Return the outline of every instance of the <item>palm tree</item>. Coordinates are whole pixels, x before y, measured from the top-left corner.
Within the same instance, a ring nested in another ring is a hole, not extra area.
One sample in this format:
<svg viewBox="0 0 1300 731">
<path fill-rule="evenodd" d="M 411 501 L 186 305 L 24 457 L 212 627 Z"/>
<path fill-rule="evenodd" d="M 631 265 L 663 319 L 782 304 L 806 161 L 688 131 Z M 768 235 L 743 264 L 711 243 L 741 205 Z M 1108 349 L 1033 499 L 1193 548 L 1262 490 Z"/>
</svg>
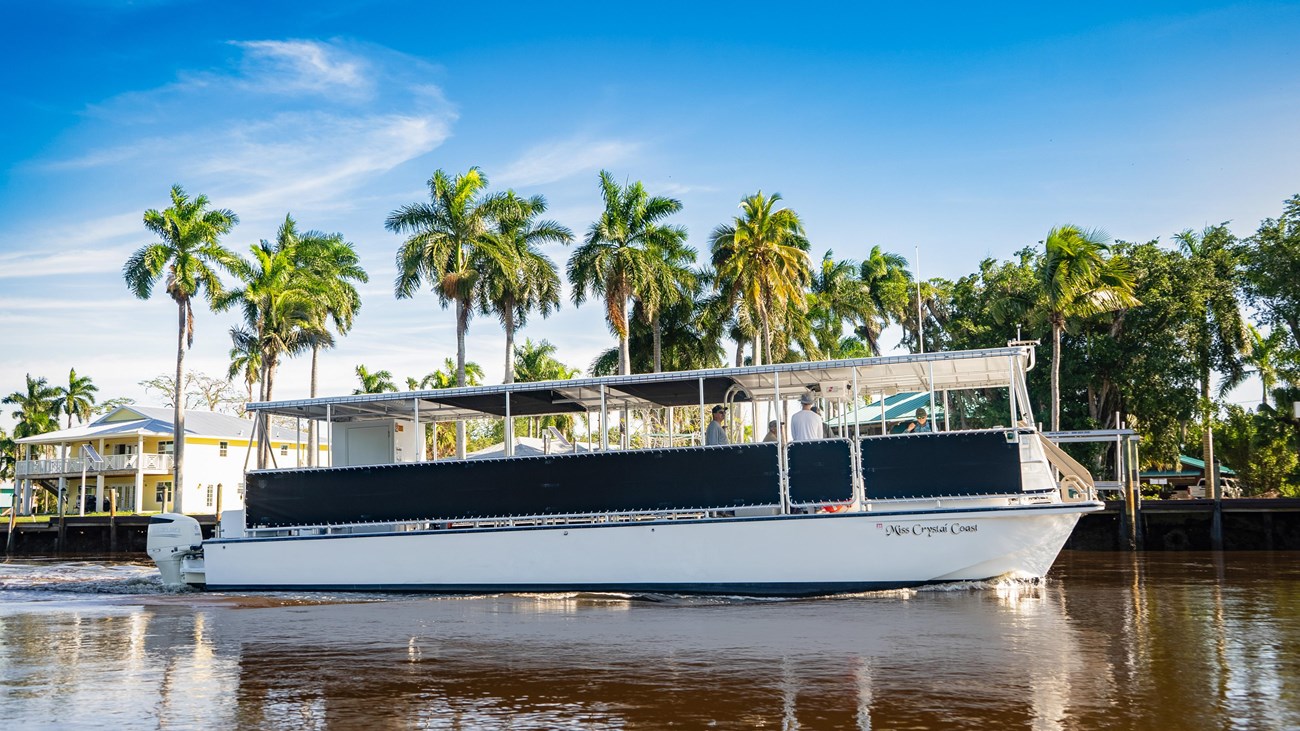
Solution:
<svg viewBox="0 0 1300 731">
<path fill-rule="evenodd" d="M 228 354 L 231 360 L 226 377 L 231 380 L 242 375 L 246 387 L 248 403 L 253 401 L 253 387 L 260 382 L 260 376 L 262 368 L 261 352 L 256 335 L 241 327 L 232 327 L 230 333 L 233 345 Z"/>
<path fill-rule="evenodd" d="M 580 374 L 578 369 L 569 368 L 554 358 L 556 347 L 545 339 L 535 344 L 531 339 L 527 339 L 516 351 L 512 370 L 518 382 L 535 382 L 570 379 Z M 529 417 L 529 437 L 535 430 L 538 434 L 547 426 L 552 425 L 571 434 L 572 417 L 568 415 L 554 415 L 542 417 Z"/>
<path fill-rule="evenodd" d="M 1125 259 L 1115 256 L 1108 257 L 1107 235 L 1099 230 L 1085 231 L 1071 224 L 1051 229 L 1044 243 L 1045 250 L 1035 271 L 1036 287 L 1025 295 L 1010 295 L 993 306 L 993 312 L 998 322 L 1010 322 L 1027 315 L 1051 327 L 1053 342 L 1052 371 L 1051 375 L 1052 431 L 1060 429 L 1060 370 L 1062 334 L 1073 321 L 1142 304 L 1134 294 L 1134 281 Z"/>
<path fill-rule="evenodd" d="M 11 414 L 16 421 L 12 438 L 19 439 L 34 436 L 54 430 L 57 426 L 58 409 L 56 404 L 61 392 L 58 388 L 50 386 L 45 378 L 34 378 L 28 373 L 26 379 L 25 390 L 14 392 L 0 400 L 4 404 L 13 405 L 17 407 Z"/>
<path fill-rule="evenodd" d="M 185 439 L 182 385 L 184 376 L 183 365 L 185 350 L 192 345 L 194 328 L 193 298 L 201 295 L 210 302 L 223 291 L 215 267 L 226 267 L 235 257 L 219 243 L 220 237 L 228 233 L 238 221 L 236 214 L 226 209 L 208 210 L 209 200 L 202 194 L 191 199 L 179 184 L 170 188 L 171 207 L 161 211 L 149 209 L 143 215 L 144 226 L 162 240 L 138 249 L 124 265 L 123 274 L 129 289 L 140 299 L 149 299 L 156 283 L 165 276 L 166 291 L 178 307 L 178 337 L 174 408 L 174 464 L 173 479 L 176 513 L 183 510 L 183 468 Z"/>
<path fill-rule="evenodd" d="M 457 340 L 457 385 L 465 386 L 465 338 L 479 281 L 478 265 L 482 258 L 482 236 L 488 229 L 495 200 L 484 193 L 489 181 L 476 166 L 463 174 L 450 179 L 443 170 L 437 170 L 429 181 L 430 202 L 410 204 L 392 212 L 386 220 L 386 228 L 397 234 L 410 234 L 398 250 L 395 292 L 397 299 L 412 297 L 423 283 L 433 288 L 444 308 L 450 303 L 455 304 Z M 464 422 L 457 422 L 457 456 L 463 458 L 466 444 Z"/>
<path fill-rule="evenodd" d="M 358 256 L 353 244 L 344 240 L 340 233 L 324 234 L 310 230 L 300 238 L 295 249 L 298 267 L 305 277 L 304 287 L 311 324 L 304 329 L 304 338 L 311 351 L 310 398 L 316 398 L 318 385 L 318 365 L 320 350 L 334 347 L 335 341 L 327 323 L 341 336 L 346 335 L 351 329 L 361 304 L 360 297 L 354 282 L 367 283 L 369 276 L 360 265 Z M 308 425 L 308 466 L 314 466 L 318 450 L 317 445 L 316 424 L 313 419 Z"/>
<path fill-rule="evenodd" d="M 1218 499 L 1220 494 L 1217 476 L 1213 470 L 1214 458 L 1212 419 L 1214 410 L 1210 392 L 1212 373 L 1217 370 L 1224 375 L 1224 388 L 1245 378 L 1242 355 L 1248 351 L 1249 343 L 1239 297 L 1240 263 L 1236 249 L 1236 240 L 1224 224 L 1205 228 L 1200 234 L 1186 230 L 1174 236 L 1188 255 L 1196 276 L 1192 291 L 1198 309 L 1197 324 L 1192 333 L 1190 346 L 1200 377 L 1203 453 L 1207 476 L 1214 488 L 1212 497 Z"/>
<path fill-rule="evenodd" d="M 541 195 L 522 200 L 511 190 L 498 199 L 501 209 L 494 218 L 493 224 L 483 236 L 483 285 L 480 289 L 480 311 L 485 314 L 497 313 L 506 335 L 505 384 L 513 381 L 514 338 L 516 330 L 524 325 L 529 314 L 535 310 L 545 318 L 560 305 L 561 282 L 555 264 L 537 248 L 544 243 L 570 244 L 574 238 L 571 230 L 553 221 L 535 219 L 546 211 L 546 201 Z"/>
<path fill-rule="evenodd" d="M 749 310 L 757 324 L 762 353 L 767 362 L 773 362 L 772 334 L 774 321 L 784 320 L 787 308 L 802 313 L 806 308 L 805 288 L 810 282 L 809 246 L 801 220 L 792 209 L 774 207 L 782 199 L 778 193 L 769 197 L 759 192 L 741 201 L 742 215 L 735 218 L 733 224 L 717 226 L 711 237 L 712 260 L 718 276 L 718 285 L 730 298 Z"/>
<path fill-rule="evenodd" d="M 364 365 L 359 364 L 355 367 L 355 372 L 359 379 L 361 387 L 353 391 L 354 395 L 393 392 L 398 390 L 393 381 L 391 372 L 384 370 L 373 372 L 369 371 Z"/>
<path fill-rule="evenodd" d="M 98 390 L 89 377 L 76 375 L 75 369 L 70 369 L 68 386 L 55 388 L 58 394 L 54 402 L 55 411 L 68 415 L 68 428 L 72 428 L 72 420 L 75 415 L 79 422 L 84 422 L 90 418 L 95 401 L 95 394 Z"/>
<path fill-rule="evenodd" d="M 875 310 L 875 316 L 857 328 L 856 332 L 864 340 L 871 354 L 879 355 L 881 351 L 879 339 L 881 333 L 890 320 L 901 321 L 909 310 L 908 303 L 912 290 L 911 284 L 912 278 L 907 268 L 907 260 L 899 254 L 883 252 L 879 246 L 873 246 L 869 255 L 861 264 L 860 275 Z"/>
<path fill-rule="evenodd" d="M 846 321 L 857 328 L 864 328 L 879 316 L 866 284 L 857 275 L 859 265 L 849 260 L 835 261 L 833 251 L 828 250 L 823 257 L 820 268 L 813 273 L 810 287 L 809 304 L 809 318 L 819 351 L 818 356 L 824 358 L 842 358 L 841 344 L 849 344 L 842 335 Z"/>
<path fill-rule="evenodd" d="M 623 375 L 631 372 L 630 354 L 628 342 L 631 300 L 638 295 L 652 278 L 662 252 L 672 250 L 686 235 L 683 228 L 661 222 L 682 210 L 682 203 L 675 199 L 649 195 L 641 182 L 620 186 L 608 171 L 601 170 L 599 178 L 604 208 L 600 218 L 591 224 L 583 244 L 574 251 L 567 264 L 567 275 L 573 287 L 572 297 L 575 305 L 581 305 L 589 294 L 604 297 L 607 323 L 619 339 L 619 370 Z"/>
<path fill-rule="evenodd" d="M 936 343 L 943 335 L 950 316 L 950 285 L 941 279 L 913 283 L 907 289 L 903 308 L 895 317 L 902 329 L 904 336 L 901 343 L 914 353 L 939 350 Z"/>
<path fill-rule="evenodd" d="M 1254 367 L 1260 378 L 1263 391 L 1261 404 L 1269 405 L 1269 395 L 1283 377 L 1287 376 L 1285 361 L 1287 350 L 1287 337 L 1285 331 L 1278 329 L 1273 329 L 1266 338 L 1253 324 L 1247 324 L 1249 340 L 1246 362 Z M 1225 379 L 1224 387 L 1229 389 L 1240 384 L 1232 383 Z"/>
<path fill-rule="evenodd" d="M 445 358 L 444 367 L 428 374 L 419 380 L 409 377 L 405 380 L 409 390 L 443 389 L 457 387 L 457 364 L 452 358 Z M 454 446 L 454 437 L 441 424 L 437 425 L 437 431 L 433 430 L 434 424 L 426 424 L 426 448 L 432 447 L 432 455 L 435 460 L 443 451 L 445 446 L 448 453 Z M 464 364 L 466 385 L 471 386 L 481 385 L 483 377 L 481 365 L 471 361 Z"/>
<path fill-rule="evenodd" d="M 692 305 L 698 289 L 698 275 L 691 267 L 696 258 L 695 250 L 686 245 L 684 228 L 678 236 L 664 236 L 663 241 L 653 247 L 652 265 L 648 278 L 636 296 L 641 316 L 649 323 L 652 332 L 653 372 L 662 372 L 662 353 L 663 329 L 660 316 L 666 309 L 683 304 Z"/>
<path fill-rule="evenodd" d="M 15 469 L 17 461 L 17 445 L 4 429 L 0 426 L 0 481 L 12 480 L 15 476 Z M 16 500 L 11 506 L 11 510 L 17 510 L 17 504 Z"/>
<path fill-rule="evenodd" d="M 243 313 L 244 332 L 254 338 L 260 355 L 261 365 L 259 398 L 264 401 L 272 399 L 278 365 L 284 356 L 305 352 L 324 327 L 324 322 L 315 317 L 313 294 L 308 288 L 310 284 L 299 265 L 298 238 L 294 221 L 288 216 L 279 229 L 275 244 L 264 240 L 250 247 L 251 258 L 235 257 L 229 267 L 242 285 L 216 297 L 213 305 L 220 311 L 237 305 Z"/>
</svg>

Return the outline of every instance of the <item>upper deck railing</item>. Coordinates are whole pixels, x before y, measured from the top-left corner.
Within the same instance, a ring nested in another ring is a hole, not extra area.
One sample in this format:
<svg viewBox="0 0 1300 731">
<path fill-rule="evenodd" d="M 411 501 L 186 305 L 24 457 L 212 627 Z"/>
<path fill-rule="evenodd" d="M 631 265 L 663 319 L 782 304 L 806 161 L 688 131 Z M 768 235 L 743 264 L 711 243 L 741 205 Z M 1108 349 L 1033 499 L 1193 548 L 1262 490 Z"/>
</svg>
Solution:
<svg viewBox="0 0 1300 731">
<path fill-rule="evenodd" d="M 173 469 L 173 455 L 167 454 L 144 453 L 139 454 L 108 455 L 97 461 L 79 457 L 62 459 L 58 458 L 26 460 L 19 460 L 16 464 L 15 473 L 17 477 L 37 478 L 35 477 L 80 474 L 84 469 L 87 474 L 100 474 L 114 472 L 132 472 L 138 470 L 149 473 L 159 473 L 168 472 Z"/>
</svg>

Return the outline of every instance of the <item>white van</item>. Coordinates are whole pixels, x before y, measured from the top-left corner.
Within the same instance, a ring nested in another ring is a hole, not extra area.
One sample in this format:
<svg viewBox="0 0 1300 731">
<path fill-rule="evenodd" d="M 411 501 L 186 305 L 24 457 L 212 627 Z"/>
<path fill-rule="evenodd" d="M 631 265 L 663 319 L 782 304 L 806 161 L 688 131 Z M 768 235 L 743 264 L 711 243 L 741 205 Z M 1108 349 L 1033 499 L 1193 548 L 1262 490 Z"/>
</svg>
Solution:
<svg viewBox="0 0 1300 731">
<path fill-rule="evenodd" d="M 1220 477 L 1220 483 L 1223 497 L 1228 498 L 1241 498 L 1241 491 L 1234 478 Z M 1189 488 L 1191 498 L 1198 499 L 1202 499 L 1207 498 L 1208 480 L 1202 477 L 1197 483 Z"/>
</svg>

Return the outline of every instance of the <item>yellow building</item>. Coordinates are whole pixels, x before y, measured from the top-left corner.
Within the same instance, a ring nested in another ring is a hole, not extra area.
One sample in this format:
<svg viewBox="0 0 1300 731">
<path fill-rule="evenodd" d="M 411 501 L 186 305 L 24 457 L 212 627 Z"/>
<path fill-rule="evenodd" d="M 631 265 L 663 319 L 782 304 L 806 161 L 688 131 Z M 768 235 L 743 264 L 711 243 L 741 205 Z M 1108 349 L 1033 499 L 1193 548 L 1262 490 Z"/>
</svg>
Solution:
<svg viewBox="0 0 1300 731">
<path fill-rule="evenodd" d="M 20 514 L 30 514 L 36 490 L 69 495 L 66 511 L 72 514 L 107 510 L 111 497 L 118 512 L 160 512 L 174 507 L 173 475 L 174 433 L 172 408 L 129 405 L 117 409 L 88 424 L 16 440 L 21 454 L 15 469 Z M 211 411 L 185 410 L 184 512 L 200 514 L 243 506 L 243 471 L 254 464 L 249 458 L 254 429 L 253 421 Z M 272 427 L 272 466 L 289 467 L 306 465 L 306 439 L 293 429 Z"/>
</svg>

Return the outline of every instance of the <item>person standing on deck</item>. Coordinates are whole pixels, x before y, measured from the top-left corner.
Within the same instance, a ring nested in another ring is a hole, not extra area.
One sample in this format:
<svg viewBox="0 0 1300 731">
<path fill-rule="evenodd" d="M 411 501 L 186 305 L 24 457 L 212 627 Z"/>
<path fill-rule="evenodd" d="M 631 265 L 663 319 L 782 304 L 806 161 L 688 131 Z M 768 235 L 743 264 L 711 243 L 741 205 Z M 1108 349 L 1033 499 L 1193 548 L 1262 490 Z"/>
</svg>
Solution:
<svg viewBox="0 0 1300 731">
<path fill-rule="evenodd" d="M 705 446 L 722 445 L 730 444 L 728 438 L 722 424 L 728 408 L 720 405 L 715 405 L 712 410 L 712 420 L 707 428 L 705 436 Z"/>
<path fill-rule="evenodd" d="M 815 399 L 811 392 L 805 391 L 800 398 L 802 410 L 792 415 L 789 420 L 790 428 L 790 437 L 792 441 L 805 441 L 821 439 L 824 435 L 823 418 L 813 410 Z"/>
</svg>

